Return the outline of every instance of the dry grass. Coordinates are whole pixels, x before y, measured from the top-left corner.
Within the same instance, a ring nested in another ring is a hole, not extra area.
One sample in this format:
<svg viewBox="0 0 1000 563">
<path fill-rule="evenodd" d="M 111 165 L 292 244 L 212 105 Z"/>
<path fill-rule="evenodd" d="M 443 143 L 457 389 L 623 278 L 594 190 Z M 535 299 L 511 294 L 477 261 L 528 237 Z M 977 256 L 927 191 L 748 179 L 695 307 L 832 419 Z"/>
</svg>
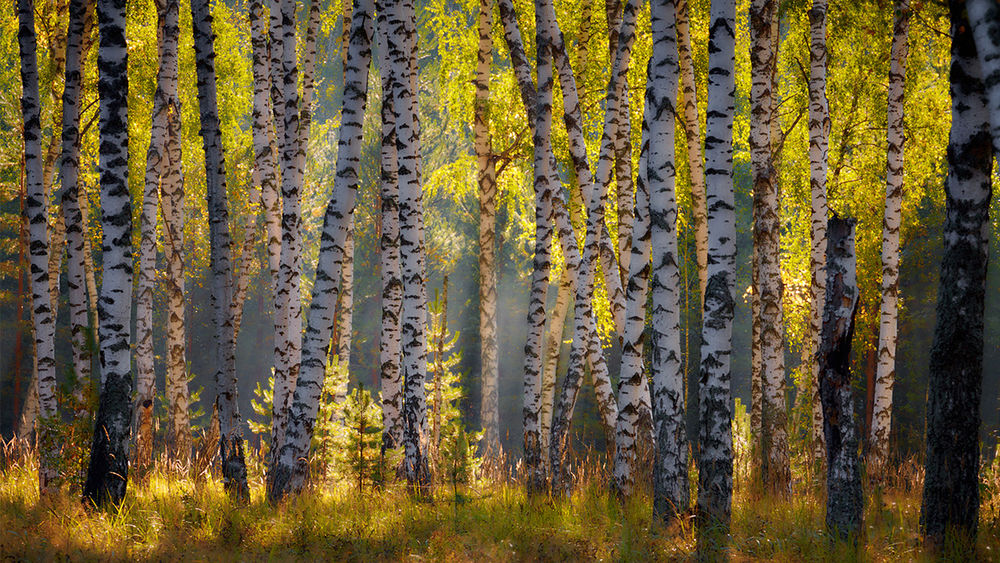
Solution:
<svg viewBox="0 0 1000 563">
<path fill-rule="evenodd" d="M 130 486 L 128 497 L 119 511 L 86 511 L 75 494 L 67 490 L 39 501 L 33 461 L 16 457 L 0 466 L 0 554 L 5 558 L 33 560 L 254 560 L 319 559 L 342 561 L 389 561 L 409 558 L 439 561 L 572 561 L 595 560 L 648 561 L 691 560 L 697 558 L 695 533 L 688 518 L 666 527 L 651 522 L 649 494 L 641 494 L 623 505 L 607 494 L 607 471 L 595 457 L 579 472 L 574 494 L 566 499 L 526 498 L 522 486 L 499 471 L 467 488 L 456 503 L 445 486 L 429 498 L 414 499 L 398 484 L 376 493 L 359 494 L 349 485 L 325 486 L 276 508 L 266 503 L 258 471 L 253 484 L 250 505 L 232 505 L 215 478 L 179 476 L 168 468 L 155 467 L 144 484 Z M 822 496 L 803 484 L 791 499 L 754 498 L 745 490 L 736 490 L 731 536 L 724 541 L 724 554 L 734 561 L 919 561 L 932 559 L 924 551 L 918 533 L 920 494 L 918 467 L 913 464 L 891 483 L 868 487 L 865 537 L 860 548 L 833 541 L 824 533 L 824 506 Z M 982 514 L 976 560 L 1000 560 L 1000 475 L 995 466 L 984 471 Z"/>
</svg>

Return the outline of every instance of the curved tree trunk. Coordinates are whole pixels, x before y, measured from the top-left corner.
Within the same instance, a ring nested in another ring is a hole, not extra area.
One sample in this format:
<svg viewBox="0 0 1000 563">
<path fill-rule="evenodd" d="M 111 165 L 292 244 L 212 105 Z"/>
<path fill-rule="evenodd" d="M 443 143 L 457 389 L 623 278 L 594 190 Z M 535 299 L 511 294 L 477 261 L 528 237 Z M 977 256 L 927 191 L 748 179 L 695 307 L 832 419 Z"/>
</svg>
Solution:
<svg viewBox="0 0 1000 563">
<path fill-rule="evenodd" d="M 357 188 L 363 117 L 367 99 L 368 72 L 371 54 L 370 45 L 372 34 L 372 2 L 367 0 L 358 3 L 352 18 L 351 40 L 338 152 L 337 170 L 332 197 L 326 209 L 313 294 L 308 313 L 308 326 L 303 342 L 303 360 L 289 410 L 285 439 L 275 442 L 275 463 L 268 493 L 272 501 L 301 490 L 306 478 L 308 453 L 325 374 L 325 366 L 332 334 L 347 231 Z M 291 43 L 286 32 L 286 45 Z M 286 129 L 290 122 L 286 115 Z"/>
<path fill-rule="evenodd" d="M 216 340 L 215 373 L 220 430 L 220 453 L 224 486 L 229 494 L 241 500 L 249 500 L 249 494 L 243 446 L 242 420 L 239 414 L 234 332 L 232 314 L 232 272 L 225 175 L 225 158 L 219 123 L 215 69 L 214 34 L 208 0 L 192 0 L 192 6 L 201 126 L 206 162 L 206 186 L 211 253 L 210 257 L 211 269 L 210 280 Z"/>
<path fill-rule="evenodd" d="M 991 129 L 997 131 L 1000 96 L 995 83 L 998 73 L 994 39 L 998 16 L 995 8 L 984 3 L 950 1 L 952 44 L 951 84 L 952 120 L 948 151 L 949 174 L 945 184 L 946 214 L 936 321 L 930 363 L 927 411 L 927 448 L 920 528 L 929 543 L 940 546 L 948 532 L 964 537 L 973 546 L 979 519 L 979 441 L 982 370 L 985 288 L 990 230 L 991 168 L 994 154 L 990 152 Z M 978 53 L 969 21 L 974 21 L 983 51 Z M 993 134 L 993 151 L 998 151 L 997 137 Z M 984 84 L 990 84 L 988 101 Z"/>
<path fill-rule="evenodd" d="M 39 490 L 45 494 L 57 476 L 55 465 L 59 446 L 49 434 L 44 421 L 58 414 L 55 394 L 56 376 L 54 345 L 55 322 L 49 290 L 48 257 L 49 253 L 47 220 L 48 200 L 44 192 L 41 156 L 41 134 L 34 6 L 33 0 L 18 0 L 18 37 L 21 63 L 23 131 L 26 198 L 25 212 L 28 224 L 29 240 L 30 276 L 32 298 L 32 317 L 35 340 L 36 376 L 34 383 L 38 395 L 39 415 L 43 420 L 37 442 L 40 451 L 39 474 Z"/>
<path fill-rule="evenodd" d="M 710 15 L 709 81 L 707 90 L 706 155 L 706 193 L 709 242 L 707 281 L 704 301 L 701 370 L 699 393 L 700 416 L 698 509 L 703 525 L 715 524 L 727 530 L 731 512 L 733 458 L 731 424 L 732 414 L 730 389 L 736 246 L 734 199 L 732 171 L 732 132 L 735 86 L 735 2 L 731 0 L 713 0 Z"/>
<path fill-rule="evenodd" d="M 810 292 L 811 305 L 807 364 L 811 372 L 812 396 L 810 400 L 812 416 L 812 454 L 817 462 L 825 459 L 825 444 L 821 403 L 819 397 L 819 365 L 814 356 L 819 350 L 826 288 L 826 234 L 828 210 L 826 195 L 826 180 L 830 121 L 826 90 L 826 22 L 827 0 L 814 0 L 809 12 L 810 30 L 809 139 L 811 205 L 810 231 L 811 235 L 810 270 L 811 277 Z"/>
<path fill-rule="evenodd" d="M 103 271 L 99 314 L 100 356 L 103 381 L 86 481 L 83 490 L 84 499 L 98 506 L 119 505 L 125 497 L 128 473 L 128 452 L 132 415 L 132 386 L 130 334 L 133 262 L 131 244 L 132 224 L 127 162 L 128 146 L 127 105 L 128 84 L 125 15 L 125 0 L 100 0 L 97 5 L 100 39 L 98 58 L 100 109 L 100 149 L 102 226 L 103 234 Z"/>
</svg>

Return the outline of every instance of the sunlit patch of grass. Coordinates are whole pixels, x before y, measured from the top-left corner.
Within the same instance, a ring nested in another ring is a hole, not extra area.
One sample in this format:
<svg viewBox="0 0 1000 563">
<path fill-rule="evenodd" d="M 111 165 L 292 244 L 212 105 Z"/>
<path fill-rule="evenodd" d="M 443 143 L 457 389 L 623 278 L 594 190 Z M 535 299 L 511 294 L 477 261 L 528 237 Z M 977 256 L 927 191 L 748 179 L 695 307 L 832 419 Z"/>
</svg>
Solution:
<svg viewBox="0 0 1000 563">
<path fill-rule="evenodd" d="M 262 481 L 254 478 L 249 504 L 233 503 L 216 479 L 194 478 L 162 468 L 153 471 L 143 483 L 131 485 L 124 504 L 117 509 L 85 510 L 77 493 L 67 489 L 39 500 L 35 467 L 29 459 L 0 471 L 0 553 L 17 559 L 128 560 L 249 560 L 320 559 L 344 561 L 393 561 L 415 556 L 432 561 L 685 561 L 697 558 L 697 535 L 690 514 L 664 524 L 652 519 L 649 488 L 640 483 L 635 497 L 623 503 L 607 492 L 605 471 L 599 467 L 580 472 L 571 497 L 527 496 L 521 483 L 501 476 L 477 482 L 463 489 L 457 503 L 450 488 L 415 499 L 399 482 L 361 494 L 350 484 L 325 485 L 274 507 L 265 500 Z M 736 490 L 730 534 L 716 539 L 721 554 L 735 561 L 930 561 L 919 536 L 920 487 L 891 484 L 882 489 L 867 485 L 864 538 L 857 544 L 832 539 L 825 531 L 825 504 L 821 491 L 802 485 L 787 499 L 750 494 L 748 490 Z M 995 470 L 985 470 L 977 558 L 995 561 L 1000 551 L 1000 478 Z"/>
</svg>

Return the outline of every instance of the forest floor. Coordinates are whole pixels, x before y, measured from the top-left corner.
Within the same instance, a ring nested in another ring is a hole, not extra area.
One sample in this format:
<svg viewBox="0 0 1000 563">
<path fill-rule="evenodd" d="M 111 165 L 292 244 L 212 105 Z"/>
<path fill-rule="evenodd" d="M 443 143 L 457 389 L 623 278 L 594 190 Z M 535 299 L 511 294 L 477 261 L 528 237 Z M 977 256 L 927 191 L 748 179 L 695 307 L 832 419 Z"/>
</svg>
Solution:
<svg viewBox="0 0 1000 563">
<path fill-rule="evenodd" d="M 546 497 L 528 499 L 517 481 L 489 480 L 459 489 L 457 503 L 450 487 L 441 486 L 436 493 L 420 500 L 410 496 L 402 486 L 390 486 L 380 491 L 359 493 L 355 484 L 316 488 L 276 508 L 266 502 L 259 477 L 252 485 L 252 502 L 242 505 L 231 503 L 216 479 L 191 480 L 158 469 L 142 485 L 130 483 L 127 498 L 119 511 L 85 511 L 77 493 L 65 490 L 39 501 L 36 473 L 31 464 L 14 464 L 0 470 L 0 560 L 199 560 L 203 561 L 308 560 L 359 561 L 429 560 L 434 561 L 669 561 L 697 559 L 696 535 L 689 517 L 665 527 L 651 521 L 649 494 L 641 494 L 623 505 L 610 495 L 598 469 L 579 483 L 573 496 L 553 500 Z M 815 487 L 799 484 L 789 500 L 752 496 L 738 482 L 733 504 L 732 532 L 723 555 L 733 561 L 931 561 L 919 537 L 920 487 L 918 470 L 911 479 L 898 479 L 884 490 L 866 489 L 865 536 L 860 548 L 831 540 L 824 530 L 825 501 Z M 1000 478 L 995 470 L 985 475 L 976 560 L 1000 562 Z"/>
</svg>

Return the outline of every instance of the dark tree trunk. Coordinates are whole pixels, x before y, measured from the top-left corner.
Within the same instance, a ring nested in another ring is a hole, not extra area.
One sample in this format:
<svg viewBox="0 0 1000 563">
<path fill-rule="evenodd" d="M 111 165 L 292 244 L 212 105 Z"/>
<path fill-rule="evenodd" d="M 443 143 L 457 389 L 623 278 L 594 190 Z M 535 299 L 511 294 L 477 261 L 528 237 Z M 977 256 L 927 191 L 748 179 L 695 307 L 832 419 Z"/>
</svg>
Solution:
<svg viewBox="0 0 1000 563">
<path fill-rule="evenodd" d="M 944 253 L 941 266 L 936 322 L 929 369 L 926 471 L 921 518 L 922 533 L 933 544 L 940 544 L 949 532 L 976 537 L 979 501 L 979 438 L 982 371 L 985 283 L 988 257 L 991 154 L 990 119 L 986 104 L 982 74 L 964 2 L 953 0 L 950 4 L 952 36 L 952 64 L 951 68 L 952 124 L 947 154 L 949 174 L 945 184 L 946 214 L 944 229 Z"/>
<path fill-rule="evenodd" d="M 863 507 L 859 466 L 858 443 L 859 435 L 854 416 L 850 362 L 851 345 L 854 329 L 854 319 L 858 304 L 855 247 L 855 219 L 840 218 L 835 215 L 828 221 L 826 261 L 826 295 L 820 346 L 817 359 L 820 370 L 819 382 L 827 450 L 827 507 L 826 524 L 830 533 L 845 538 L 857 535 L 861 528 Z"/>
</svg>

